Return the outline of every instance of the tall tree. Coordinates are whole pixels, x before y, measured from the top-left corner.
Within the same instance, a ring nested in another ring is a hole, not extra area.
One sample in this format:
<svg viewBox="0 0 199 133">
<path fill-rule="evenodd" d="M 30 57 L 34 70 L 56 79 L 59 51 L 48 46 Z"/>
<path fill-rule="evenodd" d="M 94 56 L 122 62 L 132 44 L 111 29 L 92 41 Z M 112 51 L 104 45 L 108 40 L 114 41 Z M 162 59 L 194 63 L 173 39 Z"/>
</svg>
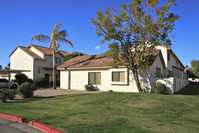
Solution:
<svg viewBox="0 0 199 133">
<path fill-rule="evenodd" d="M 10 64 L 9 62 L 5 68 L 7 70 L 11 69 L 10 68 Z"/>
<path fill-rule="evenodd" d="M 55 62 L 56 64 L 56 59 L 55 55 L 56 49 L 57 51 L 60 45 L 59 42 L 65 43 L 71 45 L 73 48 L 73 45 L 71 41 L 66 39 L 67 34 L 68 35 L 66 30 L 63 30 L 59 31 L 59 28 L 63 25 L 61 24 L 56 24 L 54 27 L 53 32 L 52 30 L 51 36 L 47 36 L 42 34 L 39 34 L 31 38 L 33 39 L 30 41 L 36 40 L 42 42 L 50 42 L 49 49 L 52 49 L 53 51 L 53 89 L 56 89 L 56 77 L 55 79 L 56 75 L 55 73 L 56 71 L 56 67 Z"/>
<path fill-rule="evenodd" d="M 199 60 L 192 60 L 191 63 L 192 68 L 191 72 L 196 76 L 199 77 Z"/>
<path fill-rule="evenodd" d="M 0 65 L 0 69 L 2 69 L 2 65 Z"/>
<path fill-rule="evenodd" d="M 160 45 L 171 46 L 170 34 L 172 33 L 174 26 L 174 22 L 178 20 L 179 16 L 173 13 L 169 13 L 170 8 L 172 5 L 176 5 L 175 0 L 168 0 L 163 6 L 159 5 L 159 0 L 133 0 L 128 6 L 122 3 L 120 12 L 114 9 L 106 9 L 104 13 L 98 10 L 96 19 L 91 18 L 91 22 L 95 27 L 96 34 L 103 37 L 102 43 L 107 41 L 116 43 L 114 45 L 118 44 L 120 50 L 122 54 L 122 59 L 126 61 L 129 65 L 130 70 L 133 72 L 134 78 L 139 92 L 143 92 L 139 81 L 138 72 L 138 67 L 144 66 L 148 64 L 148 57 L 143 55 L 146 53 L 150 53 L 154 51 L 156 45 Z M 135 49 L 132 52 L 132 46 Z M 116 47 L 118 46 L 113 46 Z"/>
</svg>

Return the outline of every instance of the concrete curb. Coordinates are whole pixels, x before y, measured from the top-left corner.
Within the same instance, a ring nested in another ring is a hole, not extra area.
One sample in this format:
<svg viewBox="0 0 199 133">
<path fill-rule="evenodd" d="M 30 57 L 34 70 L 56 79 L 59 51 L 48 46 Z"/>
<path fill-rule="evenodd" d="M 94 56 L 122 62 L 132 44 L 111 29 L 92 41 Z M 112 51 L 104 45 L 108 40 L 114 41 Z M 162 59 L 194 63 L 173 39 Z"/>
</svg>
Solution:
<svg viewBox="0 0 199 133">
<path fill-rule="evenodd" d="M 33 121 L 31 121 L 27 124 L 29 125 L 37 128 L 48 133 L 66 133 L 64 132 L 59 130 L 44 124 L 39 122 Z"/>
<path fill-rule="evenodd" d="M 32 126 L 36 128 L 46 132 L 49 133 L 66 133 L 64 132 L 59 130 L 44 124 L 39 122 L 33 121 L 31 121 L 27 124 L 30 126 Z M 22 117 L 11 115 L 3 113 L 0 113 L 0 118 L 6 119 L 9 120 L 16 121 L 20 123 L 23 123 L 26 119 Z"/>
<path fill-rule="evenodd" d="M 25 118 L 17 116 L 7 114 L 1 113 L 0 114 L 0 118 L 8 119 L 9 120 L 16 121 L 20 123 L 23 123 L 25 120 Z"/>
</svg>

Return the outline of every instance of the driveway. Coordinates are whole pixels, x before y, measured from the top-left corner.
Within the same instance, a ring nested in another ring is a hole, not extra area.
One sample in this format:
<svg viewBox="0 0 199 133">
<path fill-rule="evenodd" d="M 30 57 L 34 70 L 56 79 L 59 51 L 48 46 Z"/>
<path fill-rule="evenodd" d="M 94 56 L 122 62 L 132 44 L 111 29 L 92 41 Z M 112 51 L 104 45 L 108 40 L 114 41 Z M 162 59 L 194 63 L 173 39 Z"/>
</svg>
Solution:
<svg viewBox="0 0 199 133">
<path fill-rule="evenodd" d="M 23 123 L 18 123 L 16 122 L 3 119 L 0 119 L 0 133 L 45 133 L 37 129 L 27 125 Z"/>
</svg>

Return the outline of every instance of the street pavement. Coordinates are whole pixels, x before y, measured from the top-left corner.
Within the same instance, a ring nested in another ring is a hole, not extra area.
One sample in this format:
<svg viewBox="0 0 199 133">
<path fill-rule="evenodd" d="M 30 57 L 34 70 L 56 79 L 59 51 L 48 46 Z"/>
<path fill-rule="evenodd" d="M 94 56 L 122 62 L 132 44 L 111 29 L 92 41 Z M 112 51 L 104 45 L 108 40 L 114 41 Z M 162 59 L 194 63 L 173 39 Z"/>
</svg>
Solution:
<svg viewBox="0 0 199 133">
<path fill-rule="evenodd" d="M 33 127 L 29 126 L 26 124 L 22 123 L 18 123 L 16 122 L 3 119 L 0 118 L 0 133 L 45 133 Z"/>
</svg>

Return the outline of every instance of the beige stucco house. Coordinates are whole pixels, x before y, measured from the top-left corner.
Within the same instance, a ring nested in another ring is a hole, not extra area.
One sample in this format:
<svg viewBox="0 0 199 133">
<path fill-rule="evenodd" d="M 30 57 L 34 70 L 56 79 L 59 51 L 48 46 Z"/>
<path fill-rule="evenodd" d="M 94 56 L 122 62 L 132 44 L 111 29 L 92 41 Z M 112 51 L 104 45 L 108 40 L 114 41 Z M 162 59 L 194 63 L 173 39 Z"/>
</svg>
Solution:
<svg viewBox="0 0 199 133">
<path fill-rule="evenodd" d="M 10 69 L 21 70 L 29 70 L 32 72 L 24 72 L 28 77 L 29 78 L 33 79 L 34 82 L 41 78 L 46 78 L 50 80 L 48 81 L 52 81 L 52 73 L 53 67 L 52 54 L 53 53 L 52 50 L 45 47 L 38 46 L 36 45 L 31 44 L 26 47 L 18 46 L 10 55 Z M 61 65 L 64 61 L 63 62 L 63 57 L 68 54 L 66 51 L 57 50 L 56 53 L 56 66 L 57 66 Z M 56 80 L 59 81 L 60 79 L 60 73 L 58 70 L 56 73 Z M 13 80 L 15 75 L 13 73 L 11 76 L 11 77 Z"/>
<path fill-rule="evenodd" d="M 138 92 L 134 78 L 132 73 L 127 66 L 124 65 L 117 68 L 113 68 L 110 66 L 105 66 L 104 63 L 105 62 L 112 60 L 103 55 L 85 55 L 83 56 L 79 56 L 71 59 L 67 61 L 63 64 L 58 67 L 58 70 L 60 70 L 60 87 L 63 89 L 68 89 L 85 90 L 84 86 L 89 83 L 91 83 L 97 88 L 102 91 L 107 91 L 111 90 L 121 92 Z M 168 88 L 170 94 L 171 94 L 179 90 L 188 84 L 187 77 L 184 71 L 184 66 L 178 58 L 171 49 L 163 46 L 158 46 L 154 53 L 150 54 L 151 62 L 149 66 L 143 68 L 139 68 L 138 70 L 141 86 L 144 88 L 148 88 L 153 92 L 153 84 L 158 81 L 166 84 Z"/>
</svg>

